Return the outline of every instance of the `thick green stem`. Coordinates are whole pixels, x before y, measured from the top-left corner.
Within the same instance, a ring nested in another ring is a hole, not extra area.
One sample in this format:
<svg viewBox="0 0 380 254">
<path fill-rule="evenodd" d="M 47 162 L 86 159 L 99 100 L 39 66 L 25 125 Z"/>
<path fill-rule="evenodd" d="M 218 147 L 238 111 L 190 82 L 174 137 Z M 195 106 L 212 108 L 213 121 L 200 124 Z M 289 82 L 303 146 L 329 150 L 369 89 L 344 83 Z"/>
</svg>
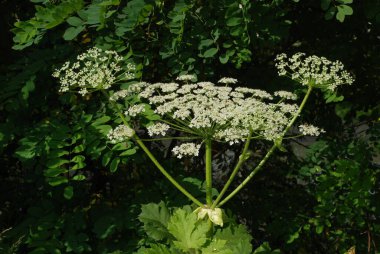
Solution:
<svg viewBox="0 0 380 254">
<path fill-rule="evenodd" d="M 206 201 L 208 206 L 210 207 L 212 204 L 212 141 L 209 139 L 208 138 L 205 142 L 206 149 L 205 154 L 205 160 L 206 188 Z"/>
<path fill-rule="evenodd" d="M 222 190 L 214 202 L 211 208 L 214 209 L 218 204 L 218 203 L 222 198 L 232 182 L 243 163 L 247 160 L 247 154 L 251 139 L 252 135 L 252 132 L 250 132 L 245 144 L 242 152 L 237 163 L 228 180 L 224 186 Z"/>
<path fill-rule="evenodd" d="M 201 207 L 205 206 L 200 201 L 193 196 L 176 181 L 163 167 L 157 160 L 147 147 L 145 145 L 143 141 L 135 134 L 133 138 L 136 142 L 147 155 L 154 164 L 167 179 L 180 191 L 192 201 Z M 126 126 L 130 126 L 128 122 L 125 118 L 121 110 L 117 104 L 111 101 L 111 102 L 113 106 L 116 110 L 119 116 L 123 122 Z M 103 95 L 104 93 L 107 98 L 109 98 L 108 94 L 107 93 L 103 91 Z"/>
<path fill-rule="evenodd" d="M 217 207 L 219 207 L 226 203 L 228 201 L 240 191 L 262 168 L 265 163 L 273 153 L 276 149 L 278 144 L 274 144 L 270 149 L 265 156 L 256 167 L 246 178 L 242 183 L 223 200 L 218 204 L 217 203 Z M 303 109 L 310 95 L 312 90 L 312 86 L 309 86 L 304 98 L 300 105 L 298 110 L 282 133 L 282 137 L 286 134 L 295 122 L 299 116 Z"/>
</svg>

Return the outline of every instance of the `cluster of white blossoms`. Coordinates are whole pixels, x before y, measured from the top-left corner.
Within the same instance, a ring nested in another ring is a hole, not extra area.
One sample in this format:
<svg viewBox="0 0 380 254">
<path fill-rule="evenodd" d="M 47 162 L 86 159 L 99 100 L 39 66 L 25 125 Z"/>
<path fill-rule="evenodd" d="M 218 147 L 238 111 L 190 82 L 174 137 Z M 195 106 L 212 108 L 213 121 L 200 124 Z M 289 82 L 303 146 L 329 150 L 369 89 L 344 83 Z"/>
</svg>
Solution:
<svg viewBox="0 0 380 254">
<path fill-rule="evenodd" d="M 110 130 L 108 134 L 107 133 L 107 137 L 113 145 L 114 144 L 119 143 L 127 140 L 131 138 L 132 138 L 135 133 L 135 131 L 131 128 L 125 125 L 120 125 L 115 128 Z"/>
<path fill-rule="evenodd" d="M 308 124 L 301 124 L 303 125 L 299 125 L 299 131 L 304 135 L 314 136 L 318 136 L 322 133 L 324 133 L 326 132 L 322 129 L 312 125 Z"/>
<path fill-rule="evenodd" d="M 56 70 L 53 74 L 53 77 L 59 78 L 60 86 L 59 92 L 65 92 L 74 89 L 78 89 L 78 91 L 82 96 L 92 91 L 102 89 L 107 89 L 111 87 L 111 85 L 121 80 L 126 80 L 134 78 L 134 74 L 135 66 L 129 63 L 123 70 L 121 66 L 123 59 L 116 51 L 107 50 L 103 50 L 94 46 L 82 54 L 77 56 L 77 61 L 72 63 L 69 61 L 64 64 L 61 68 Z"/>
<path fill-rule="evenodd" d="M 284 130 L 298 110 L 298 106 L 292 103 L 284 102 L 284 99 L 297 99 L 293 93 L 282 91 L 277 92 L 273 95 L 262 90 L 243 87 L 232 88 L 227 86 L 218 86 L 210 82 L 199 82 L 180 85 L 176 83 L 136 83 L 124 90 L 115 93 L 110 99 L 114 100 L 137 93 L 141 100 L 149 103 L 155 113 L 161 116 L 162 122 L 158 121 L 153 125 L 147 127 L 150 136 L 158 135 L 165 136 L 170 128 L 202 139 L 211 139 L 219 142 L 238 143 L 245 140 L 251 132 L 258 139 L 275 140 L 283 135 Z M 197 155 L 201 146 L 194 143 L 186 143 L 174 148 L 173 153 L 180 158 L 186 155 Z M 228 78 L 220 80 L 220 83 L 237 83 L 235 79 Z M 130 115 L 131 108 L 125 113 Z M 138 110 L 134 111 L 137 115 Z"/>
<path fill-rule="evenodd" d="M 201 146 L 201 144 L 189 143 L 183 143 L 183 144 L 176 146 L 172 149 L 173 154 L 178 158 L 181 158 L 185 156 L 198 156 L 199 154 L 199 150 Z"/>
<path fill-rule="evenodd" d="M 281 76 L 287 76 L 303 85 L 334 90 L 339 86 L 345 84 L 351 84 L 355 81 L 351 74 L 344 69 L 344 65 L 339 61 L 331 61 L 323 57 L 319 57 L 314 55 L 306 57 L 304 53 L 297 53 L 290 57 L 285 54 L 281 54 L 276 57 L 275 64 L 278 70 L 278 74 Z"/>
</svg>

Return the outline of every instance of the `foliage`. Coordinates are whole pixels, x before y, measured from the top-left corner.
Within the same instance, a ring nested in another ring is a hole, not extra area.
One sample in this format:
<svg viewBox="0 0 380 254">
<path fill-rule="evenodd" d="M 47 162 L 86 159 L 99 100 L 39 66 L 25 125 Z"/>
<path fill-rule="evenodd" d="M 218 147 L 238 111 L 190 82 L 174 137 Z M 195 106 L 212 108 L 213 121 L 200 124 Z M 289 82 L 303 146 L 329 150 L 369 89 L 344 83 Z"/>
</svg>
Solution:
<svg viewBox="0 0 380 254">
<path fill-rule="evenodd" d="M 235 218 L 223 218 L 228 223 L 223 227 L 215 227 L 206 220 L 199 220 L 193 210 L 190 206 L 168 209 L 163 202 L 158 204 L 150 203 L 142 206 L 142 211 L 139 217 L 144 226 L 145 232 L 152 240 L 158 240 L 162 243 L 156 242 L 152 242 L 149 238 L 145 240 L 145 244 L 136 253 L 140 254 L 159 253 L 165 254 L 168 253 L 198 253 L 209 254 L 213 253 L 228 254 L 236 253 L 247 254 L 252 253 L 252 248 L 251 242 L 252 238 L 243 225 L 236 224 Z M 263 253 L 261 254 L 280 253 L 276 250 L 272 251 L 268 244 L 264 243 L 253 252 L 254 254 Z M 160 211 L 159 216 L 157 216 L 157 211 Z M 159 237 L 157 237 L 157 232 L 160 232 Z"/>
</svg>

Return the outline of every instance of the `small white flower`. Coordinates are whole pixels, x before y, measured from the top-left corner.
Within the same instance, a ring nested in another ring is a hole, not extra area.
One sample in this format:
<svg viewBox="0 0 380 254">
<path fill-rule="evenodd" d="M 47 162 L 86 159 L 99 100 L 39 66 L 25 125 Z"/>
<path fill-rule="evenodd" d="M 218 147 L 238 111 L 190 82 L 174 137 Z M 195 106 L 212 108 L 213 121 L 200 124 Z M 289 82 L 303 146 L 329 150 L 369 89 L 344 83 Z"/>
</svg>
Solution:
<svg viewBox="0 0 380 254">
<path fill-rule="evenodd" d="M 294 80 L 303 85 L 332 90 L 341 85 L 347 84 L 351 85 L 354 81 L 353 76 L 344 69 L 344 65 L 339 61 L 331 61 L 323 57 L 319 57 L 314 55 L 306 57 L 304 53 L 297 53 L 290 57 L 285 54 L 278 55 L 275 60 L 276 64 L 275 65 L 280 76 L 289 75 Z"/>
<path fill-rule="evenodd" d="M 160 135 L 165 136 L 167 132 L 170 128 L 170 126 L 164 123 L 156 123 L 154 124 L 147 127 L 147 128 L 149 136 Z"/>
<path fill-rule="evenodd" d="M 196 79 L 196 76 L 194 75 L 188 74 L 184 74 L 186 75 L 182 75 L 178 76 L 176 80 L 181 81 L 191 81 Z"/>
<path fill-rule="evenodd" d="M 314 136 L 318 136 L 322 133 L 326 133 L 325 132 L 324 130 L 312 125 L 308 124 L 302 124 L 304 125 L 299 125 L 299 129 L 302 134 L 305 135 Z"/>
<path fill-rule="evenodd" d="M 58 78 L 61 85 L 59 89 L 60 92 L 65 92 L 71 90 L 77 90 L 81 95 L 85 95 L 89 92 L 104 89 L 109 89 L 114 84 L 122 79 L 126 80 L 134 77 L 133 71 L 135 70 L 135 66 L 129 63 L 123 73 L 120 63 L 121 58 L 116 51 L 104 50 L 94 47 L 82 54 L 77 56 L 77 61 L 72 63 L 67 61 L 61 68 L 56 70 L 53 74 L 53 77 Z"/>
<path fill-rule="evenodd" d="M 274 94 L 274 95 L 285 99 L 292 100 L 297 100 L 297 95 L 293 93 L 286 91 L 276 91 Z"/>
<path fill-rule="evenodd" d="M 143 112 L 145 112 L 145 105 L 143 104 L 137 104 L 139 105 L 134 105 L 129 108 L 125 113 L 126 116 L 129 116 L 134 117 Z"/>
<path fill-rule="evenodd" d="M 228 77 L 225 77 L 221 78 L 218 82 L 218 83 L 229 84 L 235 84 L 239 81 L 238 80 L 233 78 Z"/>
<path fill-rule="evenodd" d="M 184 156 L 198 156 L 199 154 L 199 150 L 201 146 L 200 144 L 190 143 L 185 143 L 178 146 L 175 146 L 172 150 L 173 154 L 178 158 L 180 159 Z"/>
<path fill-rule="evenodd" d="M 108 132 L 107 137 L 109 139 L 111 143 L 115 144 L 130 139 L 135 133 L 135 131 L 129 127 L 125 125 L 120 125 L 113 129 Z"/>
</svg>

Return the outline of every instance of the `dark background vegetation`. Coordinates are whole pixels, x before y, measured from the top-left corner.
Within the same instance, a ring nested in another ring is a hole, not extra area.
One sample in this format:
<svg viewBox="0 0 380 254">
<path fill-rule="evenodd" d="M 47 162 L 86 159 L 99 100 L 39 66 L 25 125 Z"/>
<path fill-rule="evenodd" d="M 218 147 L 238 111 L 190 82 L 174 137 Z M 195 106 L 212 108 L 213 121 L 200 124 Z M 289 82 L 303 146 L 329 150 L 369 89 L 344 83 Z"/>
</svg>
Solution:
<svg viewBox="0 0 380 254">
<path fill-rule="evenodd" d="M 238 215 L 239 221 L 247 226 L 253 237 L 253 245 L 257 246 L 266 241 L 284 253 L 344 253 L 355 248 L 357 253 L 380 253 L 379 117 L 380 77 L 380 2 L 352 0 L 266 0 L 258 1 L 209 0 L 133 0 L 127 1 L 107 0 L 0 0 L 0 71 L 0 149 L 1 153 L 0 218 L 0 253 L 133 253 L 144 237 L 137 219 L 141 204 L 163 200 L 174 207 L 188 203 L 154 168 L 143 154 L 132 147 L 108 147 L 105 136 L 114 118 L 113 113 L 98 94 L 83 98 L 72 94 L 58 94 L 58 84 L 51 77 L 52 71 L 68 59 L 94 45 L 117 50 L 138 66 L 138 77 L 146 81 L 168 81 L 183 73 L 196 73 L 199 80 L 215 81 L 224 76 L 238 77 L 242 84 L 271 91 L 278 89 L 292 90 L 298 88 L 288 80 L 278 78 L 272 61 L 278 53 L 304 52 L 342 61 L 356 79 L 355 85 L 340 88 L 337 95 L 314 94 L 308 103 L 302 120 L 324 127 L 327 133 L 315 140 L 298 140 L 287 143 L 288 152 L 276 154 L 257 177 L 226 207 Z M 203 179 L 201 160 L 180 162 L 155 150 L 173 174 L 193 188 L 193 192 L 200 194 L 196 178 Z M 216 188 L 228 178 L 228 161 L 219 156 L 219 168 L 215 167 Z M 245 176 L 265 151 L 266 143 L 253 146 L 254 158 L 241 172 Z M 222 147 L 215 147 L 215 154 L 220 153 Z"/>
</svg>

